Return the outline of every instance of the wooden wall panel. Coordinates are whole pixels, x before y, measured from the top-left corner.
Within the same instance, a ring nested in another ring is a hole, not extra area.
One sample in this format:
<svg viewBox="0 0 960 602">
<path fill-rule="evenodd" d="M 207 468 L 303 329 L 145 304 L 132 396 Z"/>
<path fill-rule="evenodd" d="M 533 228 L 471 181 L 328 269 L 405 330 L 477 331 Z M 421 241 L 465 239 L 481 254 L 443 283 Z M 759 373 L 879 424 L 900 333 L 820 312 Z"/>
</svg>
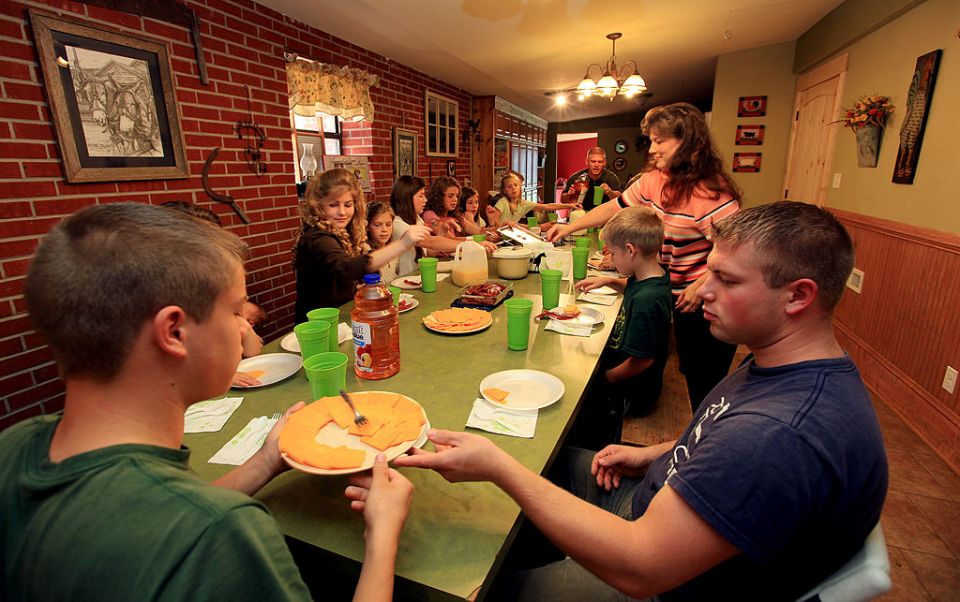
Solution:
<svg viewBox="0 0 960 602">
<path fill-rule="evenodd" d="M 896 411 L 956 469 L 960 472 L 960 386 L 951 395 L 941 387 L 946 365 L 960 368 L 960 237 L 843 211 L 833 210 L 852 235 L 856 248 L 856 267 L 864 272 L 862 292 L 858 294 L 848 290 L 834 314 L 840 340 L 857 362 L 869 387 Z"/>
</svg>

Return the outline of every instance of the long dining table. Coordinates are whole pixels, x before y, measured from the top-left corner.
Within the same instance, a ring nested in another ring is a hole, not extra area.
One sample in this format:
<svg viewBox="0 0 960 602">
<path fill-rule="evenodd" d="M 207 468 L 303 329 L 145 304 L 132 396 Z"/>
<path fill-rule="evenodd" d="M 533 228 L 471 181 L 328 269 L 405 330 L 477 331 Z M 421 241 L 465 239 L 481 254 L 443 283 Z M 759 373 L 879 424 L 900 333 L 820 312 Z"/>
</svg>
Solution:
<svg viewBox="0 0 960 602">
<path fill-rule="evenodd" d="M 488 437 L 535 473 L 546 475 L 579 409 L 623 300 L 618 295 L 613 305 L 586 305 L 603 313 L 604 319 L 587 338 L 545 330 L 548 320 L 531 320 L 529 345 L 525 351 L 508 350 L 506 309 L 501 305 L 492 311 L 492 325 L 484 331 L 467 335 L 438 334 L 425 328 L 421 319 L 434 310 L 446 308 L 458 297 L 459 288 L 447 277 L 433 293 L 411 290 L 419 305 L 400 315 L 401 368 L 398 374 L 383 380 L 358 379 L 348 362 L 347 391 L 389 391 L 405 394 L 423 405 L 430 427 L 463 431 L 483 377 L 496 372 L 519 368 L 547 372 L 561 379 L 565 392 L 559 401 L 539 410 L 534 438 L 528 439 L 470 430 Z M 431 470 L 401 469 L 402 474 L 416 485 L 411 508 L 401 537 L 396 565 L 396 599 L 437 600 L 483 599 L 523 520 L 517 503 L 491 483 L 449 483 Z M 315 550 L 318 574 L 329 570 L 356 575 L 363 555 L 363 517 L 351 511 L 343 494 L 348 479 L 341 476 L 317 476 L 291 470 L 274 479 L 255 496 L 268 507 L 295 550 Z M 191 467 L 204 480 L 213 481 L 232 467 L 208 463 L 208 459 L 254 417 L 281 412 L 300 400 L 311 401 L 310 386 L 301 372 L 270 386 L 231 391 L 227 394 L 245 399 L 220 432 L 187 435 L 184 443 L 192 449 Z M 512 281 L 514 296 L 533 300 L 533 316 L 542 310 L 540 277 L 533 272 L 526 278 Z M 560 305 L 576 302 L 569 280 L 562 283 Z M 352 302 L 342 306 L 340 320 L 349 324 Z M 340 350 L 353 358 L 352 340 L 340 344 Z M 278 339 L 265 346 L 264 353 L 281 351 Z M 312 568 L 297 560 L 309 584 Z M 490 262 L 491 278 L 496 278 L 495 261 Z"/>
</svg>

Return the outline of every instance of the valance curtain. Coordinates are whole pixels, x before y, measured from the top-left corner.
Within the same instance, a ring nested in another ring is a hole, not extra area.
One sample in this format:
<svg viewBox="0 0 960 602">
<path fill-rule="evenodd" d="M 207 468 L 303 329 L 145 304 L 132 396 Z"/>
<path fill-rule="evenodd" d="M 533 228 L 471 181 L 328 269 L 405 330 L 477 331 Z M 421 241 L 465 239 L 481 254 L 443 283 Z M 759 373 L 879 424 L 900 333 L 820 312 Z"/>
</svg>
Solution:
<svg viewBox="0 0 960 602">
<path fill-rule="evenodd" d="M 370 87 L 379 85 L 378 78 L 362 70 L 298 59 L 286 64 L 288 88 L 291 108 L 295 114 L 308 117 L 320 112 L 341 117 L 346 121 L 373 121 L 374 110 L 369 91 Z"/>
</svg>

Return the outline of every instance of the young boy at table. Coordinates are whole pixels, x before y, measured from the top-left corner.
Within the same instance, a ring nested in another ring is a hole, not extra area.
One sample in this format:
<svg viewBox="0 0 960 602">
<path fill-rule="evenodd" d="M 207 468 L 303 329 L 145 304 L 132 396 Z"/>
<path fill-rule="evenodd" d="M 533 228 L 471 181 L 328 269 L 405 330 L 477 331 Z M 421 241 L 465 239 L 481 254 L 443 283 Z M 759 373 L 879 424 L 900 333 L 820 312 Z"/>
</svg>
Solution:
<svg viewBox="0 0 960 602">
<path fill-rule="evenodd" d="M 625 412 L 635 413 L 647 410 L 657 402 L 662 386 L 663 370 L 666 362 L 672 305 L 669 275 L 658 262 L 663 239 L 663 223 L 653 210 L 643 207 L 624 209 L 613 217 L 604 229 L 605 247 L 610 250 L 614 266 L 621 277 L 599 276 L 586 278 L 575 285 L 579 290 L 588 291 L 607 285 L 623 294 L 624 298 L 600 362 L 600 368 L 588 404 L 578 417 L 577 442 L 596 449 L 610 442 L 619 442 L 620 427 Z"/>
<path fill-rule="evenodd" d="M 51 230 L 37 250 L 26 281 L 25 295 L 33 324 L 49 346 L 67 387 L 63 415 L 28 419 L 0 433 L 0 503 L 5 517 L 0 522 L 0 600 L 213 600 L 304 600 L 310 597 L 276 523 L 262 504 L 249 496 L 287 468 L 278 453 L 278 437 L 288 415 L 304 405 L 299 402 L 284 415 L 252 458 L 210 485 L 199 480 L 189 469 L 189 450 L 182 446 L 184 413 L 190 404 L 222 393 L 228 387 L 241 355 L 242 308 L 246 298 L 243 263 L 248 248 L 234 235 L 174 211 L 142 204 L 123 203 L 94 206 L 80 211 Z M 347 494 L 354 509 L 362 511 L 367 522 L 365 563 L 357 589 L 358 598 L 390 600 L 397 542 L 412 492 L 412 484 L 387 467 L 381 455 L 370 477 L 357 480 Z"/>
<path fill-rule="evenodd" d="M 838 569 L 858 551 L 878 521 L 887 488 L 887 464 L 878 421 L 857 370 L 834 336 L 831 318 L 853 265 L 852 241 L 842 225 L 825 209 L 799 202 L 780 202 L 747 209 L 715 224 L 707 279 L 698 291 L 715 337 L 748 346 L 753 355 L 713 389 L 678 441 L 642 448 L 610 445 L 598 453 L 569 449 L 553 469 L 557 485 L 535 474 L 481 435 L 430 430 L 437 452 L 418 451 L 395 460 L 395 465 L 432 468 L 451 481 L 491 481 L 510 495 L 537 528 L 570 558 L 503 578 L 490 596 L 510 600 L 611 600 L 658 595 L 660 600 L 795 600 Z"/>
</svg>

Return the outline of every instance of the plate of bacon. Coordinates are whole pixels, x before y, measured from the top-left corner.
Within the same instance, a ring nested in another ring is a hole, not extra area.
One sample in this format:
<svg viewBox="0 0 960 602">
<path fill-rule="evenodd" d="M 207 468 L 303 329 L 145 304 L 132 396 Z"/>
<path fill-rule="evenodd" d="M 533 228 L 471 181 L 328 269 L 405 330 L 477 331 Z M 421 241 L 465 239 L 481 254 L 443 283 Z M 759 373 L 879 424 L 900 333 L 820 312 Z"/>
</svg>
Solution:
<svg viewBox="0 0 960 602">
<path fill-rule="evenodd" d="M 421 288 L 421 276 L 418 274 L 398 278 L 392 281 L 391 285 L 399 288 L 408 290 L 419 289 Z"/>
<path fill-rule="evenodd" d="M 419 300 L 412 295 L 404 293 L 402 293 L 397 307 L 399 313 L 404 313 L 413 309 L 419 305 Z"/>
<path fill-rule="evenodd" d="M 534 318 L 547 318 L 564 321 L 571 324 L 586 325 L 593 325 L 601 323 L 605 320 L 602 313 L 595 309 L 587 307 L 582 307 L 572 304 L 543 311 Z"/>
</svg>

